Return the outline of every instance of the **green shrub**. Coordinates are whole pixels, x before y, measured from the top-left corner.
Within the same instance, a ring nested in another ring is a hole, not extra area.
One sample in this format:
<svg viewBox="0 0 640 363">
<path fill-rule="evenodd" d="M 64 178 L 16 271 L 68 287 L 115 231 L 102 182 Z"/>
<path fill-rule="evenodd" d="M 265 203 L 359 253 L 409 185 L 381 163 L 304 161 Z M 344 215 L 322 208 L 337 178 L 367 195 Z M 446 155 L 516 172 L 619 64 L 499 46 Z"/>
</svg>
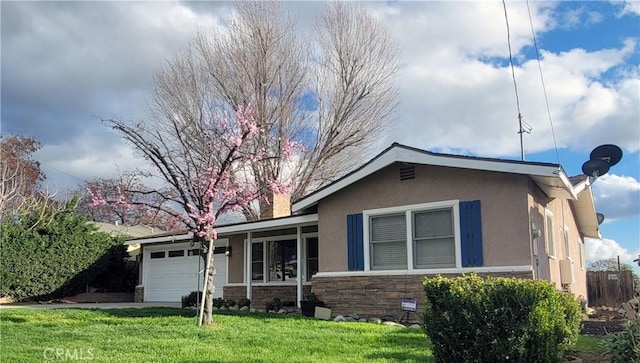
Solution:
<svg viewBox="0 0 640 363">
<path fill-rule="evenodd" d="M 194 291 L 193 290 L 190 294 L 182 297 L 182 308 L 185 308 L 194 306 L 198 306 L 201 300 L 202 296 L 202 292 Z"/>
<path fill-rule="evenodd" d="M 213 306 L 219 309 L 225 306 L 225 299 L 221 298 L 214 298 L 212 302 Z"/>
<path fill-rule="evenodd" d="M 636 320 L 635 322 L 627 322 L 623 331 L 608 335 L 604 342 L 605 354 L 610 358 L 612 363 L 619 363 L 640 362 L 640 320 Z"/>
<path fill-rule="evenodd" d="M 238 303 L 238 307 L 240 307 L 240 308 L 245 306 L 250 307 L 251 301 L 250 303 L 250 299 L 245 298 L 241 298 Z"/>
<path fill-rule="evenodd" d="M 481 278 L 475 274 L 454 278 L 424 278 L 424 288 L 426 293 L 425 310 L 425 329 L 433 344 L 434 354 L 437 362 L 553 362 L 560 361 L 565 350 L 575 342 L 579 333 L 580 317 L 580 305 L 572 296 L 556 291 L 553 285 L 545 281 L 510 278 Z"/>
<path fill-rule="evenodd" d="M 99 233 L 94 225 L 87 223 L 87 219 L 79 216 L 69 209 L 55 215 L 52 220 L 42 223 L 38 221 L 37 216 L 24 216 L 15 221 L 4 221 L 0 227 L 0 247 L 1 251 L 0 276 L 0 296 L 8 296 L 18 300 L 37 298 L 44 299 L 68 296 L 75 293 L 85 291 L 87 285 L 99 279 L 106 289 L 110 286 L 104 275 L 100 278 L 101 274 L 112 267 L 114 257 L 122 256 L 124 249 L 122 241 L 114 238 L 105 233 Z"/>
</svg>

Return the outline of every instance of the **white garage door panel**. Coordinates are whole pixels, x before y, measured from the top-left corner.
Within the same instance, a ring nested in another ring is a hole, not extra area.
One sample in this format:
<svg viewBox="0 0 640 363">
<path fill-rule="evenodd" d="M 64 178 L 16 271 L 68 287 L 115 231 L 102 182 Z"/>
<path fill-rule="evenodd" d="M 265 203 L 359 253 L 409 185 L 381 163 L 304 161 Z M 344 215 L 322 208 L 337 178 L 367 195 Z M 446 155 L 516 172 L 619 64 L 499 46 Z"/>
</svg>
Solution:
<svg viewBox="0 0 640 363">
<path fill-rule="evenodd" d="M 196 275 L 200 270 L 204 269 L 204 261 L 198 256 L 170 257 L 150 259 L 151 252 L 185 249 L 185 255 L 187 249 L 194 248 L 187 244 L 173 244 L 165 246 L 153 246 L 145 249 L 143 267 L 146 276 L 145 289 L 145 301 L 170 301 L 177 302 L 181 301 L 182 296 L 188 295 L 190 292 L 198 290 L 198 286 L 202 291 L 202 275 Z M 216 290 L 213 297 L 222 297 L 223 291 L 223 287 L 226 282 L 226 278 L 227 262 L 224 254 L 216 254 L 214 261 L 217 272 L 214 278 L 214 283 Z M 167 252 L 164 256 L 169 256 Z"/>
</svg>

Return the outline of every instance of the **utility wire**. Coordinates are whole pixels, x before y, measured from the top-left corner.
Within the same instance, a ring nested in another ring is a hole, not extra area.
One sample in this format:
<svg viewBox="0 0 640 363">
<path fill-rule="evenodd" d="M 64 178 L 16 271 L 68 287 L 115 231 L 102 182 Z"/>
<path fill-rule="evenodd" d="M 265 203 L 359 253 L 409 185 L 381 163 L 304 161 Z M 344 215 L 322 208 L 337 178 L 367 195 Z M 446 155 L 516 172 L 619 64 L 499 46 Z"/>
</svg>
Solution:
<svg viewBox="0 0 640 363">
<path fill-rule="evenodd" d="M 45 166 L 54 170 L 58 172 L 74 179 L 80 182 L 84 183 L 85 181 L 75 176 L 63 171 L 64 170 L 59 169 L 41 161 L 39 161 L 37 162 L 44 166 Z"/>
<path fill-rule="evenodd" d="M 518 133 L 520 136 L 520 140 L 521 160 L 524 161 L 525 159 L 523 136 L 523 132 L 530 132 L 530 127 L 527 131 L 523 127 L 523 119 L 520 108 L 520 104 L 517 85 L 513 60 L 511 43 L 510 38 L 510 29 L 508 19 L 508 15 L 506 5 L 506 1 L 502 0 L 506 25 L 507 35 L 507 39 L 509 55 L 509 59 L 512 76 L 514 87 L 518 115 L 519 129 Z"/>
<path fill-rule="evenodd" d="M 529 0 L 526 0 L 528 14 L 532 35 L 539 72 L 544 95 L 544 97 L 548 119 L 550 124 L 555 151 L 558 164 L 561 164 L 557 143 L 554 128 L 548 100 L 547 92 L 542 69 L 541 64 L 540 55 L 533 25 L 529 2 Z"/>
</svg>

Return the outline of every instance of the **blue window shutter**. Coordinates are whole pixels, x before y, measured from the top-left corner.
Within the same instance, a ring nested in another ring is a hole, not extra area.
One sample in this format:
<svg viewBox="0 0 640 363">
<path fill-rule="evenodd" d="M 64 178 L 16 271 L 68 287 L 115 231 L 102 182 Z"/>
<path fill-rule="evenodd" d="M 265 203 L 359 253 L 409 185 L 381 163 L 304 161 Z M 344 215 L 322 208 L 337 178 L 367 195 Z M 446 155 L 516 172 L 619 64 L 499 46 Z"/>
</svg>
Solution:
<svg viewBox="0 0 640 363">
<path fill-rule="evenodd" d="M 480 200 L 460 202 L 460 219 L 461 243 L 462 267 L 476 267 L 483 266 L 482 239 L 481 212 L 481 205 Z"/>
<path fill-rule="evenodd" d="M 347 232 L 348 254 L 348 269 L 351 271 L 360 271 L 364 270 L 363 226 L 363 215 L 361 214 L 353 214 L 347 215 Z"/>
</svg>

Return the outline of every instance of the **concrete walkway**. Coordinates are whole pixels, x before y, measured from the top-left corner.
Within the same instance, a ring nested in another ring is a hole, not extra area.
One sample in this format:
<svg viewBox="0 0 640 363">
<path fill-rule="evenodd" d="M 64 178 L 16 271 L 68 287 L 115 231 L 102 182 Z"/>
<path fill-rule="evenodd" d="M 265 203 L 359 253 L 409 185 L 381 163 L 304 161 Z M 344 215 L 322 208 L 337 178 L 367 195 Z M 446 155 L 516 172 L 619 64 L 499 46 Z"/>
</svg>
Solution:
<svg viewBox="0 0 640 363">
<path fill-rule="evenodd" d="M 73 303 L 51 304 L 4 304 L 0 305 L 0 309 L 9 309 L 28 308 L 47 309 L 70 308 L 97 309 L 113 309 L 136 308 L 159 307 L 164 307 L 181 308 L 181 302 L 144 302 L 140 303 L 128 302 L 124 303 Z"/>
</svg>

